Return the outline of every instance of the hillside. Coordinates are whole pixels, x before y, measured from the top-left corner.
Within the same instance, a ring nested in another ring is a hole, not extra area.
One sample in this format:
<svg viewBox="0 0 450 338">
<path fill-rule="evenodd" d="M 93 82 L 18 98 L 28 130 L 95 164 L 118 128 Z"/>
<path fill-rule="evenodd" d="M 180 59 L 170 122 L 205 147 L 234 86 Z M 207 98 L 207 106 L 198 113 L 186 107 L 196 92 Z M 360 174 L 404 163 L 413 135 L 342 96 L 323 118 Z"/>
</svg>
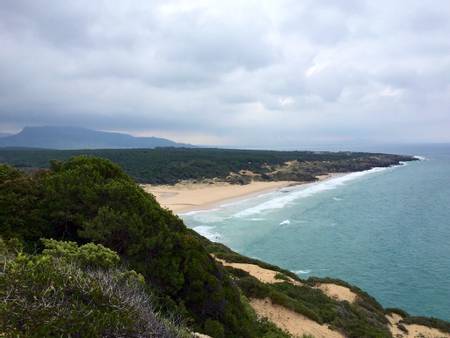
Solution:
<svg viewBox="0 0 450 338">
<path fill-rule="evenodd" d="M 73 156 L 86 155 L 106 158 L 120 165 L 127 173 L 140 183 L 161 184 L 174 184 L 183 180 L 217 180 L 231 183 L 244 184 L 252 180 L 267 181 L 316 181 L 316 176 L 330 173 L 349 172 L 365 170 L 375 167 L 385 167 L 398 164 L 402 161 L 416 160 L 410 156 L 355 152 L 328 152 L 249 150 L 202 148 L 160 148 L 158 149 L 113 149 L 91 150 L 42 150 L 20 149 L 0 149 L 0 163 L 6 163 L 23 169 L 48 168 L 50 160 L 66 160 Z"/>
<path fill-rule="evenodd" d="M 185 337 L 187 330 L 205 333 L 213 337 L 260 337 L 273 338 L 307 334 L 319 337 L 392 337 L 394 333 L 407 337 L 416 332 L 450 336 L 450 323 L 434 319 L 412 317 L 400 310 L 388 310 L 360 289 L 338 280 L 313 278 L 302 280 L 292 273 L 275 266 L 239 255 L 221 244 L 213 243 L 187 228 L 180 219 L 169 211 L 161 208 L 152 196 L 146 193 L 116 165 L 107 160 L 80 156 L 61 163 L 54 163 L 49 170 L 28 174 L 4 165 L 0 166 L 0 257 L 2 265 L 0 276 L 0 330 L 8 337 L 61 336 L 144 337 Z M 301 319 L 302 325 L 293 325 L 292 318 Z"/>
<path fill-rule="evenodd" d="M 15 135 L 5 136 L 0 138 L 0 147 L 25 147 L 55 149 L 72 149 L 127 148 L 144 148 L 167 147 L 188 147 L 191 145 L 177 143 L 167 139 L 154 137 L 135 137 L 127 134 L 111 132 L 106 132 L 76 127 L 67 127 L 46 126 L 42 127 L 25 127 L 22 131 Z"/>
</svg>

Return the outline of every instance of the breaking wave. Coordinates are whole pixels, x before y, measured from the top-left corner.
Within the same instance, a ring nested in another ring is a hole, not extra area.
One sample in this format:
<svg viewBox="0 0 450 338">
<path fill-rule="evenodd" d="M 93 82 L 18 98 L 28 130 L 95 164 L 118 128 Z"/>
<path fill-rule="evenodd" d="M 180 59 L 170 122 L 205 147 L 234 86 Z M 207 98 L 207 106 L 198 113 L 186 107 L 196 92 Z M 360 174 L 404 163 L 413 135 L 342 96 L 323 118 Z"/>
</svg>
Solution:
<svg viewBox="0 0 450 338">
<path fill-rule="evenodd" d="M 194 227 L 193 230 L 212 241 L 217 241 L 221 239 L 221 235 L 218 233 L 213 231 L 213 229 L 216 227 L 210 226 L 196 226 L 198 227 Z"/>
<path fill-rule="evenodd" d="M 321 192 L 335 189 L 338 187 L 343 185 L 348 182 L 369 174 L 380 172 L 393 167 L 376 167 L 369 170 L 351 173 L 325 180 L 320 182 L 308 184 L 297 187 L 286 194 L 276 197 L 252 207 L 245 209 L 233 215 L 233 217 L 241 218 L 255 215 L 269 210 L 280 209 L 292 202 L 301 198 L 308 197 Z"/>
</svg>

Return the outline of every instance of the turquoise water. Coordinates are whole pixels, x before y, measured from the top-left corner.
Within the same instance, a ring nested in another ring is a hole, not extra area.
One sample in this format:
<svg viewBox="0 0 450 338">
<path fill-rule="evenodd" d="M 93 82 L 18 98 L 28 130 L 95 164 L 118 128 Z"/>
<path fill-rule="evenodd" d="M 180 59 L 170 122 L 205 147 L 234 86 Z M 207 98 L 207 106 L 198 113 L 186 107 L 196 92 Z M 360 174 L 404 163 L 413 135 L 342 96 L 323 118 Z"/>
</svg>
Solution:
<svg viewBox="0 0 450 338">
<path fill-rule="evenodd" d="M 425 315 L 450 320 L 450 152 L 444 151 L 432 152 L 420 152 L 427 160 L 413 162 L 397 167 L 350 174 L 318 183 L 287 189 L 219 207 L 212 210 L 181 215 L 187 224 L 213 240 L 222 242 L 240 253 L 278 265 L 295 272 L 304 279 L 310 276 L 328 276 L 343 279 L 358 286 L 377 298 L 386 307 L 400 307 L 415 315 Z"/>
</svg>

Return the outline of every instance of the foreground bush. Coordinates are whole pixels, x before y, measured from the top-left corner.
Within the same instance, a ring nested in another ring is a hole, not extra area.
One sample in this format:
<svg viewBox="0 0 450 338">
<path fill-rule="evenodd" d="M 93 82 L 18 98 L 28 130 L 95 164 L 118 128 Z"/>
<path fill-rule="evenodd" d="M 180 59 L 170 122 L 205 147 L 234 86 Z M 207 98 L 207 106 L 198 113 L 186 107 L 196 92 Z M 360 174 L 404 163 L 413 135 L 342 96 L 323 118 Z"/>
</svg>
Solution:
<svg viewBox="0 0 450 338">
<path fill-rule="evenodd" d="M 101 244 L 117 253 L 121 260 L 144 277 L 147 287 L 151 288 L 156 302 L 166 313 L 179 313 L 192 329 L 198 332 L 214 332 L 220 336 L 222 330 L 227 337 L 255 337 L 256 324 L 251 318 L 241 302 L 239 291 L 227 275 L 208 254 L 197 235 L 189 231 L 180 219 L 160 206 L 152 196 L 146 193 L 116 165 L 107 160 L 80 156 L 64 162 L 53 162 L 51 170 L 28 175 L 6 166 L 0 166 L 0 234 L 5 238 L 17 237 L 24 241 L 27 253 L 43 250 L 39 238 L 51 238 L 84 244 L 90 242 Z"/>
<path fill-rule="evenodd" d="M 1 331 L 8 337 L 177 337 L 188 336 L 170 322 L 160 317 L 153 308 L 150 300 L 143 288 L 143 277 L 133 271 L 118 268 L 119 257 L 112 251 L 99 245 L 89 244 L 78 247 L 75 243 L 44 240 L 46 248 L 42 254 L 33 256 L 20 253 L 16 254 L 10 244 L 2 240 L 0 244 L 1 256 L 3 265 L 0 276 L 0 317 Z"/>
</svg>

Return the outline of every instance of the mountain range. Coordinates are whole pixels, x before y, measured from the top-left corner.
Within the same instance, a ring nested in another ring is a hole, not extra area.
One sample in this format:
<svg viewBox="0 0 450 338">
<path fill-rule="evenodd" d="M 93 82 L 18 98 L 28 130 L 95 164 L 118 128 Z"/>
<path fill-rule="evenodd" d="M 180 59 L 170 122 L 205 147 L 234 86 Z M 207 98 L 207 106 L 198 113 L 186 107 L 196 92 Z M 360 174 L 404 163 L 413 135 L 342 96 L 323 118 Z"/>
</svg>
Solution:
<svg viewBox="0 0 450 338">
<path fill-rule="evenodd" d="M 107 132 L 78 127 L 48 126 L 40 127 L 26 127 L 17 134 L 0 137 L 0 147 L 26 147 L 56 149 L 94 149 L 117 148 L 145 148 L 168 147 L 193 147 L 192 145 L 174 142 L 168 139 L 155 137 L 136 137 L 128 134 L 113 132 Z"/>
</svg>

